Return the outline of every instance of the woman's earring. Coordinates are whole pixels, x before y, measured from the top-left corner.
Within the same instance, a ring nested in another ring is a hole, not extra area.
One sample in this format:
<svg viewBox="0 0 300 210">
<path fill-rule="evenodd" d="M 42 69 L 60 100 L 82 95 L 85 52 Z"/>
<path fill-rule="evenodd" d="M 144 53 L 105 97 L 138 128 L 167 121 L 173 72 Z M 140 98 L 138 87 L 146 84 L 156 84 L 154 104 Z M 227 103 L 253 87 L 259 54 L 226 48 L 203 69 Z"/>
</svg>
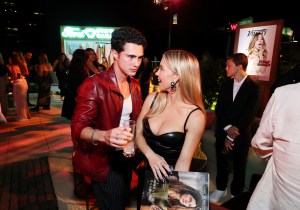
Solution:
<svg viewBox="0 0 300 210">
<path fill-rule="evenodd" d="M 173 89 L 175 88 L 175 83 L 173 82 L 171 82 L 171 87 L 170 85 L 171 89 Z"/>
<path fill-rule="evenodd" d="M 173 83 L 172 81 L 170 87 L 172 93 L 173 91 L 173 94 L 176 90 L 176 86 L 174 82 Z"/>
</svg>

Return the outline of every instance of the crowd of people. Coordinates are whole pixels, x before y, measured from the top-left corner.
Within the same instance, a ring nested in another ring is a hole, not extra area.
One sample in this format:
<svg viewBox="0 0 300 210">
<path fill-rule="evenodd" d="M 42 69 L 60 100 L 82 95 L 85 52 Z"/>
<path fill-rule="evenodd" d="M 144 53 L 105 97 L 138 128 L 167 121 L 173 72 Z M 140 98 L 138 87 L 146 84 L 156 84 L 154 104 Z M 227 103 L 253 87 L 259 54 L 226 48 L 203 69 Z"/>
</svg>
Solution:
<svg viewBox="0 0 300 210">
<path fill-rule="evenodd" d="M 70 96 L 70 89 L 72 93 L 77 90 L 72 90 L 74 84 L 70 80 L 74 80 L 72 72 L 69 80 L 69 74 L 71 67 L 71 60 L 67 57 L 65 53 L 61 53 L 57 59 L 51 64 L 46 53 L 42 53 L 38 55 L 38 64 L 32 65 L 33 52 L 29 50 L 24 51 L 25 55 L 22 50 L 16 50 L 6 55 L 0 54 L 0 100 L 1 108 L 0 117 L 0 122 L 7 122 L 6 118 L 9 106 L 16 106 L 16 121 L 21 121 L 30 119 L 30 112 L 38 112 L 41 108 L 44 110 L 50 110 L 51 106 L 51 87 L 57 78 L 60 97 L 64 101 L 66 95 Z M 86 73 L 86 77 L 99 72 L 106 70 L 108 65 L 103 56 L 103 65 L 96 58 L 97 55 L 93 49 L 89 48 L 83 50 L 83 68 Z M 37 87 L 37 100 L 35 104 L 31 103 L 29 95 L 30 90 L 29 89 L 30 85 Z M 9 93 L 12 93 L 13 97 L 13 104 L 9 104 Z M 77 65 L 76 60 L 75 61 L 75 65 Z"/>
<path fill-rule="evenodd" d="M 7 111 L 4 88 L 7 81 L 3 78 L 9 75 L 13 88 L 13 94 L 16 105 L 16 120 L 21 121 L 30 119 L 30 111 L 49 110 L 51 101 L 50 90 L 52 81 L 51 74 L 54 70 L 58 78 L 60 93 L 63 104 L 61 116 L 70 120 L 71 134 L 74 148 L 73 159 L 74 172 L 81 174 L 91 182 L 99 208 L 105 210 L 124 210 L 128 201 L 133 169 L 136 165 L 136 161 L 146 161 L 143 170 L 138 171 L 137 202 L 137 209 L 140 209 L 146 170 L 151 170 L 156 179 L 165 182 L 173 171 L 189 171 L 194 154 L 200 143 L 205 128 L 206 114 L 203 99 L 200 64 L 197 57 L 188 51 L 180 50 L 169 50 L 163 53 L 159 66 L 153 71 L 150 59 L 144 54 L 148 43 L 145 37 L 138 29 L 131 27 L 119 27 L 111 35 L 111 54 L 114 62 L 109 66 L 105 57 L 101 57 L 102 64 L 98 62 L 98 56 L 92 48 L 75 50 L 70 61 L 63 52 L 51 66 L 46 53 L 39 54 L 39 65 L 30 66 L 31 52 L 26 52 L 25 56 L 20 52 L 13 52 L 5 63 L 0 53 L 1 77 L 1 93 L 0 122 L 6 123 L 5 115 Z M 261 157 L 269 160 L 267 168 L 249 203 L 248 209 L 274 209 L 278 204 L 283 209 L 296 209 L 299 204 L 297 197 L 299 190 L 297 155 L 299 117 L 296 110 L 298 105 L 299 84 L 294 84 L 278 88 L 272 96 L 263 115 L 260 126 L 254 137 L 251 128 L 254 118 L 258 113 L 261 97 L 259 84 L 247 75 L 246 69 L 251 58 L 242 53 L 235 53 L 227 58 L 225 70 L 228 78 L 220 90 L 215 111 L 217 119 L 215 133 L 216 143 L 215 147 L 217 163 L 216 189 L 210 196 L 210 202 L 216 203 L 229 192 L 232 197 L 237 197 L 244 192 L 246 167 L 248 152 L 251 145 Z M 200 209 L 195 196 L 177 193 L 171 189 L 170 200 L 175 200 L 170 207 L 178 205 L 182 209 Z M 38 95 L 35 107 L 29 110 L 28 87 L 34 71 L 39 83 Z M 123 156 L 123 148 L 135 138 L 137 159 Z M 121 126 L 122 122 L 129 119 L 136 121 L 136 130 L 132 133 L 130 128 Z M 154 75 L 157 79 L 159 90 L 149 93 L 149 84 Z M 230 172 L 233 172 L 233 179 L 227 190 Z M 189 198 L 190 202 L 185 204 L 182 196 Z M 263 43 L 262 37 L 258 34 L 256 39 Z M 154 206 L 148 209 L 160 209 Z M 232 170 L 227 167 L 232 163 Z M 283 196 L 283 200 L 277 198 Z"/>
</svg>

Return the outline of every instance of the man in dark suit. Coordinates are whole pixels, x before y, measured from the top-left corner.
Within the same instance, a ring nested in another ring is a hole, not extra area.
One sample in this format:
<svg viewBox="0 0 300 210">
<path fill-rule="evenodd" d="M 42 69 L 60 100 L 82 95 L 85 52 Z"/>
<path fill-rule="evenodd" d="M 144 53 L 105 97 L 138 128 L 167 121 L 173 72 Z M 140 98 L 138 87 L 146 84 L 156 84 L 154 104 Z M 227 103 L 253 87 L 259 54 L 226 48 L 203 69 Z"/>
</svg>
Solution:
<svg viewBox="0 0 300 210">
<path fill-rule="evenodd" d="M 216 191 L 210 195 L 210 201 L 217 203 L 222 197 L 227 195 L 227 189 L 228 175 L 230 171 L 229 164 L 232 160 L 233 178 L 230 186 L 231 192 L 231 197 L 236 196 L 242 193 L 244 189 L 246 165 L 248 152 L 252 136 L 251 129 L 251 125 L 258 111 L 260 94 L 259 85 L 255 82 L 246 74 L 246 70 L 248 63 L 248 59 L 246 55 L 242 53 L 237 53 L 227 58 L 226 69 L 227 77 L 232 78 L 224 83 L 220 92 L 215 112 L 216 112 L 217 121 L 215 134 L 216 140 L 217 171 L 216 182 Z"/>
</svg>

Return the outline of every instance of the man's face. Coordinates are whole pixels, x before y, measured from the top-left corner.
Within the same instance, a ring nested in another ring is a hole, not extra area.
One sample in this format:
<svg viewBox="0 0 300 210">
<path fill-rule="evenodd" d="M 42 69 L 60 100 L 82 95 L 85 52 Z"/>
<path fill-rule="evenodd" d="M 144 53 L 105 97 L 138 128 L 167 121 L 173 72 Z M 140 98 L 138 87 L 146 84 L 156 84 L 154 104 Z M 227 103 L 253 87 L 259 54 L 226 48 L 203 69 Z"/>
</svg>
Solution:
<svg viewBox="0 0 300 210">
<path fill-rule="evenodd" d="M 144 56 L 144 49 L 142 45 L 139 45 L 131 43 L 126 43 L 124 47 L 124 51 L 120 52 L 121 53 L 114 52 L 114 58 L 118 68 L 124 75 L 130 76 L 134 76 L 136 73 L 138 69 L 141 64 L 143 56 Z"/>
<path fill-rule="evenodd" d="M 226 68 L 227 77 L 233 78 L 236 74 L 238 70 L 238 66 L 236 66 L 232 59 L 228 59 L 226 63 L 226 67 L 225 70 Z"/>
</svg>

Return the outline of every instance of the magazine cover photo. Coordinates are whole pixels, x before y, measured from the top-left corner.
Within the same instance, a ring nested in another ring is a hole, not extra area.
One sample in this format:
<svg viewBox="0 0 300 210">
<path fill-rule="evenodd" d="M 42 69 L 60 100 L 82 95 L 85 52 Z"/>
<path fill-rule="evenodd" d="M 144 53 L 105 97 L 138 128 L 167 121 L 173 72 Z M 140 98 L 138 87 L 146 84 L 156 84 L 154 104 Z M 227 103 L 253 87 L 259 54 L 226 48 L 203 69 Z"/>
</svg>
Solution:
<svg viewBox="0 0 300 210">
<path fill-rule="evenodd" d="M 151 170 L 146 172 L 141 204 L 140 210 L 145 210 L 179 210 L 183 209 L 194 210 L 209 210 L 209 174 L 204 172 L 181 172 L 173 171 L 172 175 L 169 176 L 169 180 L 165 181 L 156 180 Z"/>
</svg>

